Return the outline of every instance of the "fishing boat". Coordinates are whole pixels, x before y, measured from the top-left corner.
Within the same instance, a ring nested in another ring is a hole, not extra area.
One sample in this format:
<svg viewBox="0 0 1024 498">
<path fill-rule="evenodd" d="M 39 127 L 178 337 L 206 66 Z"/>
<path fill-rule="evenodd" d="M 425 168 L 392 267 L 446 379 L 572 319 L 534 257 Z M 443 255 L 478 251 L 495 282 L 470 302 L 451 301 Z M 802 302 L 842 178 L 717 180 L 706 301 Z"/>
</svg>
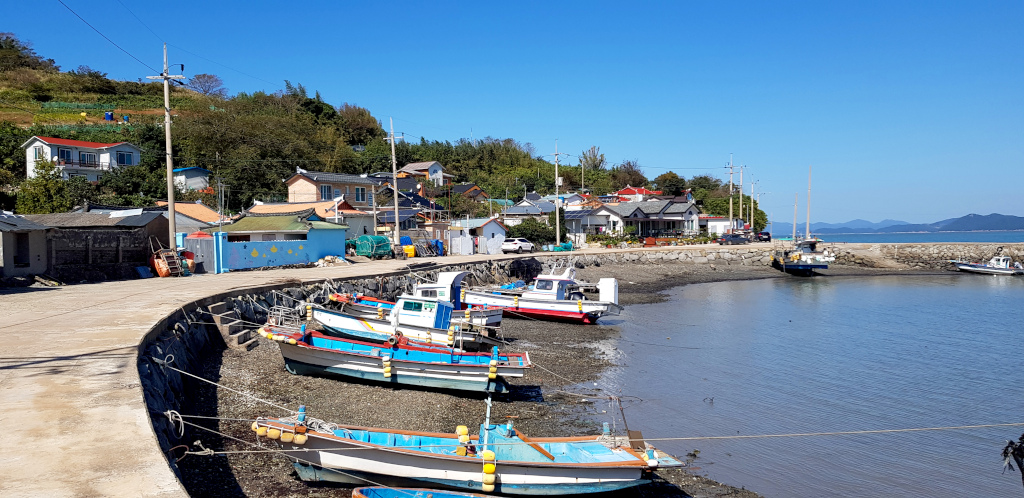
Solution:
<svg viewBox="0 0 1024 498">
<path fill-rule="evenodd" d="M 500 344 L 498 340 L 491 337 L 491 331 L 486 328 L 475 328 L 466 324 L 456 325 L 452 323 L 452 305 L 443 301 L 425 302 L 408 301 L 426 308 L 435 307 L 436 320 L 434 324 L 440 326 L 425 326 L 406 323 L 401 315 L 389 314 L 385 317 L 382 311 L 377 317 L 358 316 L 309 304 L 305 305 L 307 319 L 317 321 L 328 334 L 340 337 L 376 341 L 386 340 L 397 333 L 416 341 L 470 350 L 478 350 Z"/>
<path fill-rule="evenodd" d="M 508 390 L 506 377 L 523 377 L 526 369 L 532 366 L 527 353 L 499 354 L 497 346 L 489 353 L 472 353 L 451 348 L 417 344 L 404 337 L 392 336 L 385 342 L 375 343 L 343 339 L 304 329 L 266 325 L 258 330 L 261 336 L 278 342 L 288 372 L 294 374 L 330 374 L 398 385 L 482 392 L 504 392 Z"/>
<path fill-rule="evenodd" d="M 966 272 L 995 275 L 1024 275 L 1024 269 L 1019 262 L 1013 263 L 1010 257 L 1006 256 L 995 256 L 987 263 L 974 263 L 959 261 L 950 261 L 955 265 L 958 270 Z"/>
<path fill-rule="evenodd" d="M 440 272 L 435 283 L 418 283 L 413 294 L 417 297 L 436 294 L 438 298 L 448 297 L 456 308 L 465 307 L 501 307 L 507 317 L 573 322 L 589 324 L 596 323 L 601 316 L 619 314 L 623 308 L 618 303 L 618 284 L 614 278 L 601 278 L 596 286 L 599 292 L 599 302 L 587 299 L 580 284 L 574 280 L 574 268 L 568 268 L 562 274 L 540 275 L 536 278 L 534 285 L 526 289 L 503 289 L 499 288 L 467 289 L 462 282 L 469 272 Z"/>
<path fill-rule="evenodd" d="M 391 313 L 397 305 L 399 310 L 400 322 L 423 326 L 434 326 L 438 309 L 445 309 L 434 306 L 424 306 L 426 298 L 418 299 L 412 296 L 401 296 L 397 302 L 388 301 L 355 293 L 336 293 L 329 296 L 330 300 L 342 306 L 341 311 L 357 316 L 376 317 L 383 318 Z M 460 321 L 474 325 L 494 328 L 500 327 L 503 311 L 498 307 L 467 307 L 462 314 L 456 312 L 454 315 L 462 315 Z M 417 301 L 423 304 L 417 306 Z M 431 301 L 437 301 L 436 297 Z"/>
<path fill-rule="evenodd" d="M 815 238 L 798 241 L 792 249 L 777 249 L 772 256 L 772 263 L 773 267 L 790 274 L 809 276 L 817 270 L 824 270 L 828 268 L 829 264 L 835 260 L 835 255 L 826 248 L 819 251 L 818 247 L 823 241 Z"/>
<path fill-rule="evenodd" d="M 363 484 L 368 481 L 389 486 L 417 485 L 479 492 L 523 495 L 563 495 L 604 492 L 633 487 L 651 481 L 653 469 L 684 466 L 683 462 L 656 449 L 635 432 L 628 437 L 612 435 L 605 424 L 604 433 L 594 436 L 529 438 L 513 427 L 512 421 L 502 425 L 489 424 L 490 399 L 488 399 L 488 421 L 481 425 L 478 434 L 470 436 L 468 426 L 459 426 L 454 434 L 436 433 L 336 425 L 309 417 L 302 406 L 295 416 L 284 418 L 260 417 L 251 425 L 258 437 L 276 446 L 293 460 L 298 475 L 304 480 Z"/>
<path fill-rule="evenodd" d="M 461 492 L 419 488 L 398 488 L 379 486 L 367 487 L 356 488 L 352 490 L 352 498 L 490 498 L 486 495 Z"/>
</svg>

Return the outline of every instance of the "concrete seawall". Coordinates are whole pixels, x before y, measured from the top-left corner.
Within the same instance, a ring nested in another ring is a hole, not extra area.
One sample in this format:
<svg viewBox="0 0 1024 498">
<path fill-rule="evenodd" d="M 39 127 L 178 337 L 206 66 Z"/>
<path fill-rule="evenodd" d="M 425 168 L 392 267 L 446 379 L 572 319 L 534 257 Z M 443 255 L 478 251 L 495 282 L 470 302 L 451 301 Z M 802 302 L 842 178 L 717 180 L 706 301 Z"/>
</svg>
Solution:
<svg viewBox="0 0 1024 498">
<path fill-rule="evenodd" d="M 528 277 L 553 266 L 582 268 L 611 263 L 713 265 L 770 265 L 771 243 L 745 246 L 721 247 L 715 245 L 624 250 L 586 250 L 573 253 L 529 256 L 459 256 L 420 261 L 381 261 L 341 267 L 254 271 L 181 279 L 151 279 L 11 291 L 0 294 L 8 316 L 0 329 L 18 340 L 4 342 L 0 349 L 0 420 L 18 424 L 20 438 L 0 438 L 0 494 L 7 496 L 67 495 L 184 496 L 169 449 L 192 440 L 182 439 L 163 413 L 170 408 L 187 413 L 191 380 L 153 361 L 173 355 L 173 367 L 192 372 L 208 353 L 225 345 L 205 313 L 210 305 L 226 301 L 240 317 L 259 323 L 262 307 L 273 304 L 277 290 L 316 299 L 326 281 L 340 290 L 358 290 L 386 298 L 408 289 L 415 280 L 429 278 L 443 267 L 418 265 L 437 261 L 448 267 L 470 270 L 481 284 Z M 987 260 L 997 253 L 1024 259 L 1024 244 L 836 244 L 840 264 L 893 269 L 949 269 L 948 259 Z M 39 478 L 40 469 L 49 469 L 46 478 Z"/>
</svg>

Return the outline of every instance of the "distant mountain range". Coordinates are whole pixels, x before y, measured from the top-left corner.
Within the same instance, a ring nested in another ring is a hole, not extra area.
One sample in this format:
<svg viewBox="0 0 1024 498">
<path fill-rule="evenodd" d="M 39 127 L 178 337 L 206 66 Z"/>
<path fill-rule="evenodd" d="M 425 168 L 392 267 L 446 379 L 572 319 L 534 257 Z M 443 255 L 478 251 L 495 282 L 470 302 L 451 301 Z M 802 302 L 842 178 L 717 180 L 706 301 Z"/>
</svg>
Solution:
<svg viewBox="0 0 1024 498">
<path fill-rule="evenodd" d="M 811 223 L 812 232 L 818 234 L 887 233 L 907 232 L 972 231 L 991 231 L 1024 230 L 1024 217 L 1005 215 L 993 213 L 989 215 L 970 214 L 962 217 L 949 219 L 927 224 L 913 224 L 902 221 L 888 219 L 875 223 L 860 219 L 853 220 L 843 223 Z M 784 222 L 774 222 L 773 232 L 777 234 L 791 233 L 793 229 L 792 223 Z M 805 231 L 805 225 L 799 223 L 797 232 Z"/>
</svg>

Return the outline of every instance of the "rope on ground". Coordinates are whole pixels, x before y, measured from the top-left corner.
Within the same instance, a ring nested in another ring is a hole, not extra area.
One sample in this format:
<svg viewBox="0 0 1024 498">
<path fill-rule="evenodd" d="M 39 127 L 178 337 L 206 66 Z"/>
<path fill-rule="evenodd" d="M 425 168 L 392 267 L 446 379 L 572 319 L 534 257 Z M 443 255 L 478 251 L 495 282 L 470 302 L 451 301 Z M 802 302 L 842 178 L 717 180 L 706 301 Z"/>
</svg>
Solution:
<svg viewBox="0 0 1024 498">
<path fill-rule="evenodd" d="M 297 411 L 288 408 L 260 398 L 254 395 L 236 390 L 190 373 L 174 367 L 170 365 L 174 358 L 173 355 L 168 354 L 163 360 L 152 356 L 152 360 L 158 364 L 182 374 L 189 376 L 202 381 L 235 393 L 275 407 L 293 413 L 297 413 Z"/>
</svg>

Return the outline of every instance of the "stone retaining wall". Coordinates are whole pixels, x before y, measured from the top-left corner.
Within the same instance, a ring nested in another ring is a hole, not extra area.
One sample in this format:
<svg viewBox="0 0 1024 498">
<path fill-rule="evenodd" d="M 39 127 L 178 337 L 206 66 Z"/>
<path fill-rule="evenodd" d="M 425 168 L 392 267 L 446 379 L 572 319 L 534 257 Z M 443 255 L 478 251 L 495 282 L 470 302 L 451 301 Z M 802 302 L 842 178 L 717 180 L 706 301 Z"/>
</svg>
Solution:
<svg viewBox="0 0 1024 498">
<path fill-rule="evenodd" d="M 1009 244 L 943 243 L 929 243 L 927 244 L 880 244 L 836 245 L 837 263 L 850 265 L 874 267 L 898 265 L 903 267 L 925 269 L 953 269 L 950 260 L 957 260 L 975 262 L 986 262 L 996 255 L 1010 256 L 1015 261 L 1024 260 L 1024 244 L 1017 243 Z"/>
</svg>

